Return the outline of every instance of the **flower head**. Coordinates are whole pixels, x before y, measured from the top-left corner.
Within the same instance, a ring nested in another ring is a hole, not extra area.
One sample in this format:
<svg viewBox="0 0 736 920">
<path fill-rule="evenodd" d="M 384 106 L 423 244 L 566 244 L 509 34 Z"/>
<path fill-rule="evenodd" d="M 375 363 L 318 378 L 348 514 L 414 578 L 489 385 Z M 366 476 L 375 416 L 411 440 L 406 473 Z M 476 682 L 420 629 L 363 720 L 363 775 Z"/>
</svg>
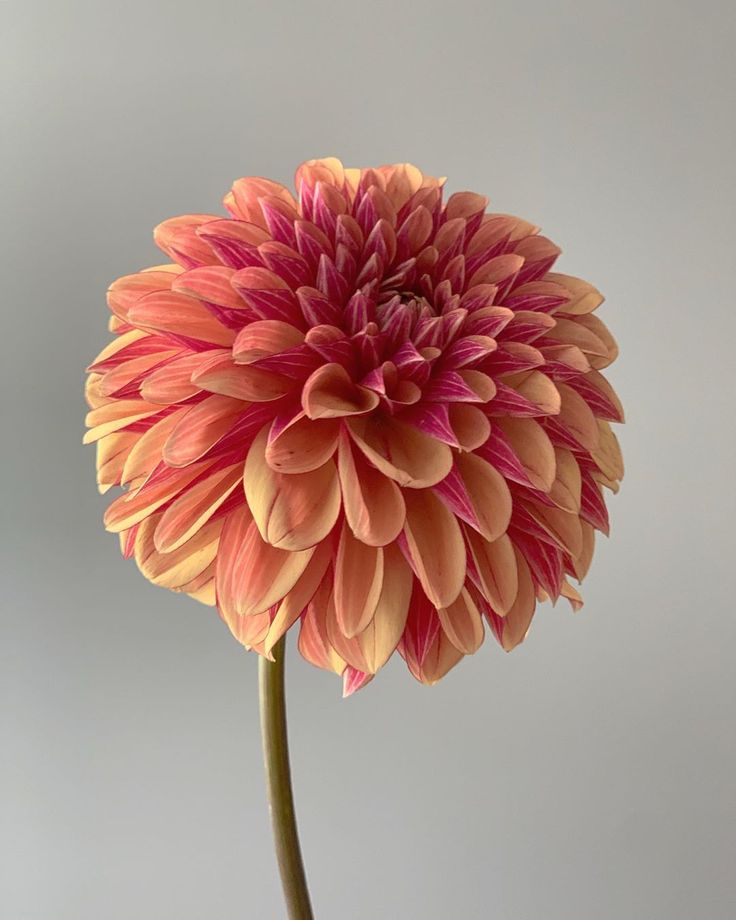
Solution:
<svg viewBox="0 0 736 920">
<path fill-rule="evenodd" d="M 223 201 L 231 218 L 196 213 L 167 220 L 155 229 L 155 241 L 172 261 L 116 280 L 108 294 L 114 340 L 90 367 L 86 442 L 97 442 L 99 488 L 124 487 L 105 513 L 106 529 L 120 534 L 122 549 L 151 581 L 214 605 L 239 641 L 264 655 L 300 619 L 299 649 L 310 662 L 343 675 L 347 694 L 365 684 L 397 649 L 416 678 L 432 684 L 483 642 L 485 622 L 507 651 L 523 640 L 539 601 L 564 595 L 577 610 L 582 600 L 567 578 L 583 579 L 592 558 L 595 530 L 609 530 L 603 487 L 615 491 L 624 470 L 610 422 L 622 422 L 622 406 L 601 372 L 618 353 L 613 338 L 594 312 L 604 298 L 589 283 L 551 270 L 560 250 L 524 219 L 486 212 L 487 198 L 467 191 L 443 197 L 443 183 L 409 164 L 350 170 L 333 158 L 306 162 L 296 172 L 296 194 L 265 178 L 240 178 Z"/>
</svg>

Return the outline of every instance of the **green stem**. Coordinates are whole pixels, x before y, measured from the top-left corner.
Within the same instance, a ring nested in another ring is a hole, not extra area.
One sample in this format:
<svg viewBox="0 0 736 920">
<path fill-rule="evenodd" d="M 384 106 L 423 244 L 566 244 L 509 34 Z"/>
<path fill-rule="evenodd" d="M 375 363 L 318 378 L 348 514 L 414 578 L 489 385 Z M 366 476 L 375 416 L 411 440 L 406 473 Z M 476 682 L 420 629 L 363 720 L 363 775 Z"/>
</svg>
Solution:
<svg viewBox="0 0 736 920">
<path fill-rule="evenodd" d="M 259 691 L 262 741 L 268 798 L 275 848 L 289 920 L 313 920 L 313 916 L 299 842 L 291 783 L 288 747 L 284 679 L 285 657 L 285 636 L 273 648 L 274 662 L 259 655 Z"/>
</svg>

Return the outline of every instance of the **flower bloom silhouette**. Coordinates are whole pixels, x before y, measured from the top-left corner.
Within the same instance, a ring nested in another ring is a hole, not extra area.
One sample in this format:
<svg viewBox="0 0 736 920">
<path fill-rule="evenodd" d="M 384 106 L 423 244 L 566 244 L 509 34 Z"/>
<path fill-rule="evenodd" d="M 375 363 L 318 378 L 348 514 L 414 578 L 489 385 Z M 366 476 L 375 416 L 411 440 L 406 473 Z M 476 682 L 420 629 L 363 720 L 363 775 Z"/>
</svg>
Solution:
<svg viewBox="0 0 736 920">
<path fill-rule="evenodd" d="M 152 582 L 215 605 L 238 641 L 266 656 L 288 629 L 300 620 L 299 649 L 311 663 L 343 675 L 345 694 L 360 688 L 398 650 L 416 679 L 432 684 L 484 641 L 485 623 L 507 651 L 523 640 L 539 601 L 565 596 L 576 610 L 582 599 L 567 578 L 582 580 L 591 562 L 595 532 L 609 530 L 603 487 L 615 491 L 624 469 L 610 422 L 623 421 L 621 404 L 601 372 L 618 354 L 614 339 L 593 312 L 604 299 L 590 283 L 551 270 L 560 250 L 525 219 L 486 212 L 487 198 L 467 191 L 443 198 L 443 182 L 408 164 L 351 170 L 332 158 L 306 162 L 296 172 L 296 193 L 263 177 L 237 180 L 223 202 L 232 218 L 197 213 L 169 219 L 155 228 L 155 241 L 172 261 L 116 280 L 108 294 L 114 340 L 89 368 L 87 442 L 97 442 L 99 488 L 125 487 L 104 515 L 107 529 L 119 534 L 123 551 Z"/>
</svg>

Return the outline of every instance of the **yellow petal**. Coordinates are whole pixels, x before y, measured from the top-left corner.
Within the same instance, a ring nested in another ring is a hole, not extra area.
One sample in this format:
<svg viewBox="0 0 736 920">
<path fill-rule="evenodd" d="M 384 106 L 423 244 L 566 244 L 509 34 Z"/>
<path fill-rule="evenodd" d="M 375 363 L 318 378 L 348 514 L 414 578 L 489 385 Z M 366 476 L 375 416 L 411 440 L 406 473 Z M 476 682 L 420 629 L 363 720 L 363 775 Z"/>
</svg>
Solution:
<svg viewBox="0 0 736 920">
<path fill-rule="evenodd" d="M 458 454 L 455 459 L 455 464 L 463 480 L 480 528 L 480 533 L 488 540 L 493 541 L 506 532 L 512 512 L 512 497 L 505 479 L 491 464 L 474 454 Z"/>
<path fill-rule="evenodd" d="M 312 419 L 331 418 L 359 415 L 370 412 L 378 405 L 379 397 L 375 392 L 355 384 L 342 366 L 334 362 L 323 366 L 314 371 L 305 383 L 302 392 L 302 406 L 307 416 Z"/>
<path fill-rule="evenodd" d="M 189 486 L 210 464 L 209 460 L 190 465 L 186 470 L 177 470 L 175 475 L 169 475 L 160 481 L 145 485 L 139 490 L 121 495 L 108 507 L 104 517 L 105 528 L 110 532 L 115 533 L 128 529 L 150 515 Z"/>
<path fill-rule="evenodd" d="M 87 415 L 85 422 L 89 429 L 82 440 L 85 445 L 96 442 L 100 439 L 133 423 L 144 419 L 156 414 L 161 411 L 161 407 L 138 399 L 121 399 L 111 401 L 92 409 Z"/>
<path fill-rule="evenodd" d="M 286 473 L 303 473 L 320 467 L 330 459 L 336 450 L 340 424 L 336 419 L 311 420 L 305 416 L 299 416 L 291 423 L 268 441 L 265 452 L 266 460 L 275 471 Z"/>
<path fill-rule="evenodd" d="M 397 546 L 393 544 L 383 549 L 384 561 L 383 582 L 380 595 L 372 620 L 358 637 L 366 671 L 375 674 L 387 661 L 397 646 L 405 627 L 412 590 L 413 575 Z"/>
<path fill-rule="evenodd" d="M 522 642 L 526 636 L 536 608 L 536 599 L 533 581 L 527 564 L 523 556 L 518 550 L 514 550 L 518 575 L 518 589 L 516 598 L 503 619 L 502 647 L 508 652 Z"/>
<path fill-rule="evenodd" d="M 590 452 L 593 459 L 603 474 L 611 480 L 617 480 L 622 478 L 624 474 L 623 461 L 618 441 L 609 423 L 598 419 L 598 446 Z"/>
<path fill-rule="evenodd" d="M 580 519 L 576 512 L 569 512 L 556 508 L 529 503 L 525 506 L 527 511 L 535 521 L 557 544 L 561 549 L 569 554 L 572 558 L 576 558 L 582 550 L 582 533 Z"/>
<path fill-rule="evenodd" d="M 465 403 L 450 403 L 448 407 L 450 424 L 459 444 L 464 451 L 472 451 L 483 445 L 487 440 L 490 434 L 491 426 L 489 419 L 481 409 L 476 406 Z"/>
<path fill-rule="evenodd" d="M 274 617 L 264 641 L 264 654 L 269 655 L 274 645 L 299 617 L 314 596 L 324 576 L 332 557 L 332 546 L 330 541 L 324 541 L 316 547 L 313 555 L 301 576 L 289 593 L 282 600 Z"/>
<path fill-rule="evenodd" d="M 170 467 L 184 467 L 197 460 L 205 454 L 233 428 L 238 418 L 249 407 L 242 401 L 225 396 L 213 395 L 194 405 L 180 418 L 163 447 L 162 454 L 164 460 Z"/>
<path fill-rule="evenodd" d="M 268 430 L 266 425 L 253 442 L 246 460 L 244 472 L 245 495 L 262 538 L 273 546 L 292 551 L 304 550 L 325 538 L 336 522 L 341 504 L 340 488 L 335 465 L 331 459 L 321 467 L 305 473 L 287 474 L 276 472 L 266 463 L 265 452 Z"/>
<path fill-rule="evenodd" d="M 470 528 L 466 528 L 465 531 L 473 561 L 479 578 L 479 587 L 484 596 L 497 614 L 503 616 L 513 606 L 518 590 L 518 579 L 516 559 L 513 545 L 507 534 L 492 542 L 486 540 Z"/>
<path fill-rule="evenodd" d="M 212 516 L 239 484 L 242 473 L 242 461 L 203 479 L 183 492 L 164 512 L 155 532 L 154 541 L 157 550 L 162 553 L 168 553 L 180 547 L 193 537 Z"/>
<path fill-rule="evenodd" d="M 240 615 L 247 616 L 263 612 L 283 599 L 293 588 L 304 571 L 314 552 L 314 547 L 298 552 L 286 551 L 272 546 L 262 540 L 254 521 L 247 530 L 239 557 L 240 565 L 236 565 L 236 570 L 233 574 L 235 606 Z"/>
<path fill-rule="evenodd" d="M 581 446 L 589 450 L 595 450 L 599 443 L 599 434 L 597 421 L 588 404 L 579 393 L 566 384 L 557 384 L 561 399 L 561 406 L 558 418 L 560 423 L 567 429 Z"/>
<path fill-rule="evenodd" d="M 482 643 L 484 638 L 484 628 L 481 615 L 466 588 L 463 588 L 457 599 L 448 608 L 438 608 L 437 612 L 443 629 L 453 646 L 465 655 L 475 653 Z"/>
<path fill-rule="evenodd" d="M 548 493 L 555 478 L 555 453 L 552 443 L 543 428 L 534 419 L 522 418 L 493 419 L 508 441 L 522 465 L 533 487 Z"/>
<path fill-rule="evenodd" d="M 430 490 L 405 492 L 406 509 L 407 513 L 404 533 L 415 573 L 427 597 L 435 607 L 447 607 L 455 601 L 461 590 L 466 576 L 466 554 L 461 532 L 456 518 Z"/>
<path fill-rule="evenodd" d="M 141 523 L 136 534 L 134 548 L 135 560 L 142 574 L 153 583 L 169 589 L 177 589 L 186 585 L 202 573 L 215 560 L 222 526 L 222 520 L 208 523 L 186 544 L 169 553 L 160 553 L 155 548 L 154 535 L 162 514 L 155 514 Z"/>
<path fill-rule="evenodd" d="M 352 534 L 348 526 L 343 525 L 335 563 L 334 582 L 334 592 L 335 612 L 340 629 L 345 636 L 350 638 L 361 632 L 367 626 L 374 614 L 382 588 L 384 563 L 383 550 L 379 547 L 371 547 L 357 540 Z"/>
<path fill-rule="evenodd" d="M 280 353 L 301 344 L 304 340 L 304 333 L 288 323 L 277 320 L 263 320 L 250 323 L 244 327 L 235 340 L 233 347 L 233 357 L 237 363 L 248 364 L 261 358 Z"/>
<path fill-rule="evenodd" d="M 572 452 L 566 449 L 555 447 L 556 475 L 555 480 L 549 492 L 549 498 L 560 508 L 566 511 L 579 513 L 581 501 L 581 475 L 579 466 Z"/>
<path fill-rule="evenodd" d="M 148 476 L 162 460 L 162 453 L 163 447 L 171 433 L 188 409 L 182 408 L 166 416 L 157 422 L 142 434 L 138 436 L 138 440 L 128 456 L 122 474 L 122 483 L 128 483 L 142 476 Z"/>
<path fill-rule="evenodd" d="M 351 419 L 346 422 L 351 436 L 356 444 L 372 464 L 389 478 L 408 488 L 421 489 L 434 485 L 446 477 L 452 466 L 452 452 L 447 445 L 423 433 L 409 425 L 391 418 L 370 418 L 366 419 Z"/>
<path fill-rule="evenodd" d="M 405 506 L 401 491 L 396 484 L 367 462 L 361 454 L 355 454 L 347 434 L 344 430 L 340 436 L 338 454 L 338 467 L 346 518 L 353 533 L 358 540 L 371 546 L 384 546 L 392 542 L 401 531 L 405 518 Z"/>
</svg>

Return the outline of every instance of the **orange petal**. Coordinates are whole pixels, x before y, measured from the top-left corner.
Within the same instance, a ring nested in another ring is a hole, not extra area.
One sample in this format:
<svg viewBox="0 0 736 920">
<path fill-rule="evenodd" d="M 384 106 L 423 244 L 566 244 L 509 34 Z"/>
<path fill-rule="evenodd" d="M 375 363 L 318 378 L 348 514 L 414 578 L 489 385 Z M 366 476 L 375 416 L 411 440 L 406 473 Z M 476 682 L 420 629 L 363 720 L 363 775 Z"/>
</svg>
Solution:
<svg viewBox="0 0 736 920">
<path fill-rule="evenodd" d="M 111 401 L 92 409 L 86 416 L 85 422 L 89 429 L 82 440 L 84 444 L 94 443 L 100 439 L 133 423 L 144 419 L 156 414 L 161 411 L 161 407 L 138 399 L 121 399 Z"/>
<path fill-rule="evenodd" d="M 439 630 L 432 642 L 422 662 L 421 667 L 413 674 L 416 678 L 426 685 L 432 686 L 444 677 L 465 656 L 450 641 L 443 630 Z"/>
<path fill-rule="evenodd" d="M 384 559 L 383 582 L 374 615 L 367 627 L 357 636 L 366 668 L 369 673 L 376 673 L 387 661 L 397 646 L 405 627 L 411 595 L 413 579 L 412 573 L 397 546 L 393 544 L 384 548 Z"/>
<path fill-rule="evenodd" d="M 340 629 L 346 637 L 351 638 L 363 630 L 373 617 L 381 591 L 383 579 L 383 549 L 371 547 L 357 540 L 352 534 L 347 525 L 343 525 L 335 563 L 334 582 L 335 612 Z"/>
<path fill-rule="evenodd" d="M 474 531 L 466 527 L 465 533 L 478 576 L 480 589 L 486 599 L 498 615 L 503 616 L 511 607 L 516 599 L 518 588 L 518 579 L 516 559 L 513 545 L 507 534 L 492 542 L 486 540 Z"/>
<path fill-rule="evenodd" d="M 567 598 L 572 608 L 573 612 L 577 612 L 582 608 L 584 604 L 582 596 L 574 586 L 570 584 L 567 580 L 563 580 L 561 591 L 561 595 Z"/>
<path fill-rule="evenodd" d="M 265 451 L 268 429 L 267 425 L 255 439 L 248 453 L 244 473 L 245 495 L 262 538 L 273 546 L 292 551 L 304 550 L 323 540 L 331 530 L 337 519 L 341 504 L 339 483 L 334 463 L 330 461 L 313 471 L 297 474 L 285 474 L 274 471 L 266 462 Z"/>
<path fill-rule="evenodd" d="M 581 315 L 594 311 L 604 300 L 603 295 L 591 284 L 575 277 L 549 271 L 545 276 L 546 280 L 560 284 L 570 292 L 571 300 L 563 306 L 566 314 Z"/>
<path fill-rule="evenodd" d="M 242 463 L 238 463 L 216 472 L 200 481 L 180 495 L 164 512 L 155 532 L 154 539 L 156 550 L 161 553 L 170 553 L 186 543 L 201 529 L 239 484 L 242 474 Z"/>
<path fill-rule="evenodd" d="M 555 453 L 552 443 L 541 425 L 532 419 L 524 418 L 493 419 L 508 441 L 523 467 L 532 485 L 541 491 L 548 492 L 555 478 Z"/>
<path fill-rule="evenodd" d="M 609 423 L 598 419 L 598 443 L 595 449 L 591 451 L 591 456 L 602 473 L 611 480 L 623 479 L 624 471 L 623 461 L 618 441 Z"/>
<path fill-rule="evenodd" d="M 215 558 L 222 528 L 222 520 L 208 523 L 185 545 L 172 552 L 162 553 L 155 549 L 154 535 L 163 515 L 154 514 L 141 523 L 136 534 L 134 551 L 136 563 L 144 576 L 153 583 L 169 589 L 176 589 L 187 585 L 208 568 Z"/>
<path fill-rule="evenodd" d="M 553 340 L 562 344 L 573 345 L 580 349 L 590 360 L 594 358 L 606 358 L 608 354 L 607 344 L 577 318 L 567 318 L 557 315 L 555 325 L 547 334 L 546 339 Z"/>
<path fill-rule="evenodd" d="M 386 417 L 387 418 L 351 419 L 347 422 L 349 432 L 355 443 L 374 466 L 388 477 L 401 485 L 414 489 L 426 488 L 442 480 L 449 472 L 452 466 L 452 452 L 447 445 L 421 432 L 408 424 Z"/>
<path fill-rule="evenodd" d="M 200 392 L 200 387 L 191 383 L 192 374 L 212 357 L 212 351 L 186 354 L 167 363 L 154 371 L 145 379 L 141 387 L 141 394 L 145 399 L 158 404 L 167 405 L 183 401 Z"/>
<path fill-rule="evenodd" d="M 304 340 L 304 333 L 288 323 L 278 320 L 259 320 L 251 323 L 243 328 L 238 334 L 233 346 L 233 357 L 236 363 L 249 364 L 260 358 L 280 353 L 301 344 Z"/>
<path fill-rule="evenodd" d="M 215 581 L 214 577 L 215 565 L 214 560 L 202 573 L 189 582 L 173 590 L 185 593 L 195 600 L 210 607 L 214 607 L 216 603 Z"/>
<path fill-rule="evenodd" d="M 567 429 L 581 446 L 589 450 L 593 450 L 598 447 L 599 441 L 598 423 L 587 402 L 573 389 L 568 385 L 559 383 L 557 387 L 561 398 L 561 406 L 558 418 L 559 422 Z"/>
<path fill-rule="evenodd" d="M 122 320 L 127 322 L 129 309 L 142 297 L 154 292 L 170 289 L 175 275 L 168 272 L 151 271 L 149 270 L 128 275 L 118 278 L 109 288 L 107 292 L 107 303 L 113 314 Z"/>
<path fill-rule="evenodd" d="M 363 652 L 358 637 L 345 637 L 337 617 L 333 592 L 328 601 L 325 613 L 325 625 L 328 640 L 339 656 L 356 669 L 363 672 L 367 672 L 367 665 L 364 659 Z"/>
<path fill-rule="evenodd" d="M 129 454 L 123 469 L 122 478 L 122 483 L 128 483 L 140 477 L 147 477 L 161 463 L 163 446 L 178 422 L 188 410 L 184 408 L 175 411 L 158 421 L 142 434 L 138 436 L 137 442 Z"/>
<path fill-rule="evenodd" d="M 331 588 L 330 580 L 326 578 L 321 585 L 317 594 L 303 615 L 298 644 L 299 651 L 306 660 L 318 667 L 333 671 L 338 674 L 342 674 L 346 666 L 346 662 L 333 647 L 329 639 L 327 631 L 326 618 Z"/>
<path fill-rule="evenodd" d="M 511 384 L 518 393 L 535 405 L 546 415 L 557 415 L 560 411 L 561 401 L 560 392 L 554 382 L 545 374 L 539 371 L 530 371 L 524 375 L 520 381 Z"/>
<path fill-rule="evenodd" d="M 491 464 L 474 454 L 458 454 L 455 459 L 455 464 L 462 478 L 482 535 L 489 541 L 495 540 L 506 532 L 512 512 L 512 497 L 505 479 Z"/>
<path fill-rule="evenodd" d="M 549 498 L 561 509 L 571 512 L 579 513 L 581 502 L 581 477 L 580 468 L 572 452 L 566 449 L 555 447 L 556 473 L 555 480 L 549 492 Z"/>
<path fill-rule="evenodd" d="M 604 356 L 592 355 L 590 362 L 594 368 L 601 369 L 606 367 L 615 360 L 619 352 L 617 342 L 606 326 L 597 316 L 592 315 L 576 316 L 576 322 L 585 328 L 599 340 L 604 343 L 605 351 Z"/>
<path fill-rule="evenodd" d="M 170 291 L 161 291 L 149 294 L 137 301 L 131 308 L 128 315 L 129 322 L 141 328 L 185 337 L 219 346 L 230 346 L 235 338 L 235 332 L 221 324 L 201 302 L 187 295 Z"/>
<path fill-rule="evenodd" d="M 281 428 L 275 436 L 270 434 L 265 453 L 268 464 L 276 471 L 287 473 L 297 473 L 308 472 L 321 466 L 331 458 L 336 449 L 340 423 L 335 419 L 311 420 L 301 415 L 284 428 Z"/>
<path fill-rule="evenodd" d="M 488 439 L 491 429 L 490 421 L 483 411 L 476 406 L 465 403 L 449 403 L 448 408 L 450 424 L 460 446 L 465 451 L 472 451 L 483 445 Z"/>
<path fill-rule="evenodd" d="M 280 601 L 292 590 L 304 571 L 314 552 L 314 548 L 299 552 L 288 552 L 272 546 L 262 540 L 255 522 L 251 522 L 231 556 L 229 574 L 223 575 L 223 585 L 231 600 L 231 607 L 240 616 L 249 616 L 263 612 Z M 218 597 L 220 592 L 220 574 L 218 570 Z"/>
<path fill-rule="evenodd" d="M 527 564 L 523 556 L 519 551 L 515 550 L 515 554 L 518 577 L 518 588 L 516 598 L 503 619 L 503 626 L 501 638 L 501 644 L 506 651 L 510 651 L 524 640 L 528 632 L 536 607 L 536 599 L 533 581 Z"/>
<path fill-rule="evenodd" d="M 582 550 L 582 533 L 580 519 L 576 512 L 569 512 L 556 508 L 530 503 L 526 505 L 526 510 L 540 527 L 556 542 L 559 547 L 573 558 L 577 558 Z"/>
<path fill-rule="evenodd" d="M 104 494 L 109 488 L 122 482 L 122 474 L 129 454 L 138 441 L 139 435 L 135 432 L 116 432 L 98 441 L 96 451 L 96 462 L 97 482 L 100 493 Z"/>
<path fill-rule="evenodd" d="M 117 336 L 114 340 L 104 347 L 87 369 L 89 371 L 94 369 L 98 370 L 102 370 L 101 366 L 127 348 L 136 342 L 150 337 L 149 333 L 143 330 L 137 329 L 133 329 Z"/>
<path fill-rule="evenodd" d="M 172 467 L 184 467 L 203 456 L 232 429 L 238 418 L 248 407 L 243 402 L 225 396 L 213 395 L 191 407 L 178 422 L 163 447 L 162 455 L 165 462 Z"/>
<path fill-rule="evenodd" d="M 225 396 L 244 401 L 263 402 L 273 401 L 288 393 L 293 387 L 293 382 L 285 377 L 256 367 L 234 364 L 230 353 L 214 357 L 192 375 L 192 382 L 203 389 Z"/>
<path fill-rule="evenodd" d="M 347 432 L 341 431 L 338 455 L 338 467 L 346 518 L 353 533 L 358 540 L 371 546 L 385 546 L 393 541 L 403 529 L 405 517 L 405 506 L 401 491 L 397 485 L 368 463 L 360 454 L 355 455 Z"/>
<path fill-rule="evenodd" d="M 453 646 L 465 655 L 472 654 L 480 647 L 484 638 L 484 628 L 481 615 L 466 588 L 463 588 L 455 602 L 446 608 L 439 608 L 437 612 L 443 629 Z"/>
<path fill-rule="evenodd" d="M 578 581 L 582 581 L 587 573 L 591 564 L 594 552 L 595 544 L 595 529 L 587 521 L 581 520 L 582 538 L 582 548 L 580 553 L 573 563 L 575 575 Z"/>
<path fill-rule="evenodd" d="M 460 593 L 466 576 L 466 554 L 461 532 L 456 518 L 430 490 L 404 492 L 406 504 L 406 518 L 404 533 L 413 568 L 427 597 L 435 607 L 446 607 L 453 603 Z"/>
<path fill-rule="evenodd" d="M 156 245 L 172 259 L 182 265 L 189 266 L 204 264 L 218 264 L 219 260 L 205 241 L 198 237 L 197 230 L 208 222 L 221 219 L 217 215 L 199 214 L 185 214 L 165 220 L 154 228 L 153 234 Z"/>
<path fill-rule="evenodd" d="M 496 394 L 496 387 L 492 379 L 486 374 L 480 371 L 471 369 L 469 370 L 461 369 L 458 373 L 468 387 L 473 390 L 481 402 L 489 402 Z"/>
<path fill-rule="evenodd" d="M 99 389 L 100 394 L 104 396 L 111 396 L 126 387 L 155 366 L 173 357 L 179 353 L 175 348 L 154 353 L 145 354 L 120 363 L 114 368 L 104 373 Z"/>
<path fill-rule="evenodd" d="M 313 598 L 324 576 L 331 561 L 333 549 L 330 541 L 324 541 L 316 547 L 313 555 L 301 576 L 289 593 L 282 600 L 274 617 L 264 641 L 264 654 L 269 655 L 273 647 L 277 642 L 301 615 L 307 605 Z"/>
<path fill-rule="evenodd" d="M 263 228 L 267 228 L 267 224 L 260 206 L 259 199 L 266 197 L 273 197 L 284 203 L 292 210 L 296 211 L 296 203 L 290 191 L 284 186 L 271 180 L 260 177 L 245 177 L 234 181 L 231 190 L 225 197 L 224 202 L 225 206 L 235 217 Z"/>
<path fill-rule="evenodd" d="M 378 405 L 379 397 L 375 392 L 359 386 L 353 382 L 344 367 L 334 362 L 316 369 L 305 382 L 302 393 L 302 406 L 307 416 L 312 419 L 360 415 L 369 412 Z"/>
<path fill-rule="evenodd" d="M 234 309 L 245 309 L 246 305 L 231 285 L 230 280 L 234 273 L 234 269 L 220 265 L 208 265 L 186 271 L 175 277 L 171 286 L 171 290 L 189 295 L 199 300 Z"/>
<path fill-rule="evenodd" d="M 104 517 L 105 528 L 110 532 L 116 533 L 130 528 L 144 519 L 181 492 L 209 466 L 208 462 L 194 463 L 185 470 L 178 471 L 142 488 L 135 492 L 129 492 L 118 497 L 108 508 Z"/>
</svg>

